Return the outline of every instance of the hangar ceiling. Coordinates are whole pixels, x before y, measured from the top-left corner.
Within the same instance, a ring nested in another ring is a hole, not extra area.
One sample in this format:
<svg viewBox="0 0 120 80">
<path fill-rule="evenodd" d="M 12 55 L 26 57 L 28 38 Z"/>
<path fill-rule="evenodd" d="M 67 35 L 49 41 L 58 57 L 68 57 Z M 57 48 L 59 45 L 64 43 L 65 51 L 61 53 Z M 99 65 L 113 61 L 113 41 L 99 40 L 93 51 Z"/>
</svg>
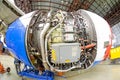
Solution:
<svg viewBox="0 0 120 80">
<path fill-rule="evenodd" d="M 17 6 L 23 10 L 23 11 L 27 13 L 31 11 L 40 9 L 43 10 L 51 10 L 49 9 L 59 10 L 70 11 L 68 12 L 72 11 L 75 11 L 79 9 L 85 9 L 96 13 L 104 18 L 108 21 L 111 26 L 112 26 L 118 23 L 119 21 L 120 23 L 120 0 L 15 0 Z"/>
</svg>

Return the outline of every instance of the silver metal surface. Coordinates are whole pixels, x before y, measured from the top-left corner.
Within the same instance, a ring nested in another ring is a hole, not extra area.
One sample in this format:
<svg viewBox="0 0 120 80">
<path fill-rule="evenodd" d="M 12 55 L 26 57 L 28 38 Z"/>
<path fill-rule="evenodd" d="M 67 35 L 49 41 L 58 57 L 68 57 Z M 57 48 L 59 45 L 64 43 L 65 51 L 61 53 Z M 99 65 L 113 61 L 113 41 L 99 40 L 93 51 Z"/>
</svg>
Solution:
<svg viewBox="0 0 120 80">
<path fill-rule="evenodd" d="M 51 12 L 49 12 L 47 16 L 47 21 L 45 22 L 47 22 L 44 26 L 43 30 L 41 31 L 40 38 L 40 42 L 41 52 L 43 64 L 46 69 L 49 69 L 48 65 L 46 61 L 45 54 L 45 44 L 44 46 L 45 39 L 44 38 L 46 33 L 50 27 L 50 22 Z"/>
<path fill-rule="evenodd" d="M 53 63 L 70 63 L 79 61 L 80 57 L 80 55 L 81 51 L 79 46 L 81 45 L 78 43 L 56 43 L 58 44 L 53 44 L 51 45 L 52 49 L 53 51 L 54 49 L 54 53 L 56 56 L 56 60 L 52 60 Z"/>
</svg>

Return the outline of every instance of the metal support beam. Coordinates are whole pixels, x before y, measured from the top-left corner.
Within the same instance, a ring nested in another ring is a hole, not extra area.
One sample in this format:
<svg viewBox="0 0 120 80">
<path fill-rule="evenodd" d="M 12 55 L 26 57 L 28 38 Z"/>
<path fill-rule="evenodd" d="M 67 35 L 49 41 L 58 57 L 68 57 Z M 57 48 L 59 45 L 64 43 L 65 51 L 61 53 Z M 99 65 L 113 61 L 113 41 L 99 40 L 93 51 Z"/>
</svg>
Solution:
<svg viewBox="0 0 120 80">
<path fill-rule="evenodd" d="M 79 0 L 73 0 L 73 1 L 69 7 L 68 10 L 69 12 L 73 11 L 78 10 L 81 4 L 81 1 Z"/>
<path fill-rule="evenodd" d="M 95 0 L 86 1 L 88 0 L 84 1 L 82 5 L 81 6 L 82 9 L 86 9 L 86 10 L 92 5 Z"/>
<path fill-rule="evenodd" d="M 34 3 L 35 2 L 40 2 L 51 3 L 63 6 L 68 7 L 70 6 L 63 4 L 56 2 L 51 1 L 39 0 L 32 0 L 30 1 Z"/>
<path fill-rule="evenodd" d="M 116 5 L 112 7 L 110 11 L 108 12 L 107 13 L 104 17 L 109 23 L 109 24 L 113 26 L 114 25 L 118 23 L 119 21 L 120 23 L 120 18 L 119 20 L 120 16 L 119 17 L 120 13 L 120 4 L 119 6 L 120 0 L 117 4 L 116 2 Z"/>
<path fill-rule="evenodd" d="M 15 0 L 15 3 L 20 9 L 26 13 L 31 12 L 31 1 L 29 0 Z"/>
</svg>

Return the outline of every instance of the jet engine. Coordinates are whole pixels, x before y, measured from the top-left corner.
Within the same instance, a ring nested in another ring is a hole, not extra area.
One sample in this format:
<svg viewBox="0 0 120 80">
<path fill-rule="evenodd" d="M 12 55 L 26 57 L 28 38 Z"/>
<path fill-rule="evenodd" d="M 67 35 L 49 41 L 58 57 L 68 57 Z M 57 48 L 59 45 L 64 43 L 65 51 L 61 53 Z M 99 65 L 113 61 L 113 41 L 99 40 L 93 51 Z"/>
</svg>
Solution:
<svg viewBox="0 0 120 80">
<path fill-rule="evenodd" d="M 107 53 L 111 44 L 111 33 L 110 28 L 107 22 L 101 17 L 92 12 L 80 9 L 80 10 L 73 12 L 67 12 L 59 10 L 57 11 L 49 11 L 49 12 L 42 10 L 38 11 L 34 11 L 30 13 L 24 15 L 16 20 L 11 24 L 9 26 L 6 33 L 6 37 L 5 41 L 7 46 L 11 52 L 15 55 L 16 58 L 25 64 L 34 68 L 40 71 L 47 70 L 61 72 L 66 72 L 74 69 L 85 70 L 83 69 L 88 69 L 103 60 L 106 57 L 104 57 Z"/>
</svg>

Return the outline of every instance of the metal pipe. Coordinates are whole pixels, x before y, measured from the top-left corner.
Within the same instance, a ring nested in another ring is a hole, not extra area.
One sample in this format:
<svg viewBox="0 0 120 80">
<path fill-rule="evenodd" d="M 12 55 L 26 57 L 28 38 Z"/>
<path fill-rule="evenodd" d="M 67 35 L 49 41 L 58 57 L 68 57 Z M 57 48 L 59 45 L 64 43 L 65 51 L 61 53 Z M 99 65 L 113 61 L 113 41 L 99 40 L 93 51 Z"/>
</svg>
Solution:
<svg viewBox="0 0 120 80">
<path fill-rule="evenodd" d="M 51 69 L 52 68 L 53 68 L 50 64 L 48 60 L 48 59 L 47 55 L 48 57 L 47 50 L 47 42 L 50 35 L 52 31 L 59 27 L 61 23 L 57 24 L 54 28 L 52 28 L 46 36 L 45 41 L 45 49 L 46 57 L 45 57 L 47 62 Z"/>
<path fill-rule="evenodd" d="M 54 30 L 60 26 L 61 23 L 62 25 L 63 19 L 64 21 L 64 16 L 60 10 L 60 12 L 63 18 L 60 22 L 60 23 L 56 25 L 55 27 L 50 30 L 46 36 L 45 41 L 45 49 L 46 57 L 45 57 L 48 64 L 51 68 L 52 68 L 52 67 L 49 62 L 48 59 L 47 55 L 48 57 L 47 50 L 47 42 L 49 37 L 53 30 Z"/>
<path fill-rule="evenodd" d="M 44 68 L 49 70 L 49 66 L 47 64 L 46 60 L 45 56 L 46 58 L 45 53 L 45 48 L 44 41 L 45 35 L 50 26 L 50 23 L 51 11 L 50 11 L 47 16 L 47 24 L 46 22 L 42 31 L 41 30 L 40 39 L 40 44 L 42 57 L 44 67 L 46 67 Z"/>
</svg>

